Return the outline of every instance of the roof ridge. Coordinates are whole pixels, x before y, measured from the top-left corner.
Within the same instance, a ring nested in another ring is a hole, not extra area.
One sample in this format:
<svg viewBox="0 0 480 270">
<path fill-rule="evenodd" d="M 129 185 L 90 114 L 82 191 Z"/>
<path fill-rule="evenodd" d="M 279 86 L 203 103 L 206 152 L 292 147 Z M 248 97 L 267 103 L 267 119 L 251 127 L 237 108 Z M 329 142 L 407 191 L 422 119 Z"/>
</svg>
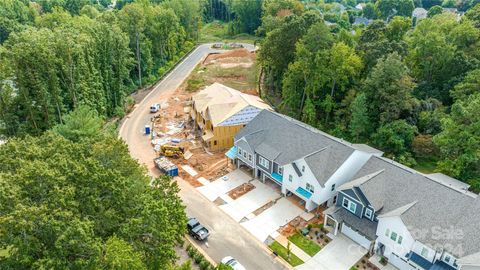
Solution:
<svg viewBox="0 0 480 270">
<path fill-rule="evenodd" d="M 352 143 L 344 140 L 340 138 L 335 137 L 318 129 L 300 121 L 286 115 L 281 114 L 276 112 L 273 112 L 274 114 L 287 120 L 297 125 L 298 126 L 314 133 L 316 133 L 324 136 L 331 140 L 341 144 L 354 150 L 356 150 Z"/>
<path fill-rule="evenodd" d="M 324 151 L 322 150 L 327 150 L 325 149 L 330 148 L 330 146 L 326 146 L 326 147 L 321 148 L 310 153 L 304 156 L 303 158 L 306 158 L 318 153 Z"/>
<path fill-rule="evenodd" d="M 382 169 L 377 171 L 363 176 L 359 178 L 357 178 L 342 185 L 337 189 L 340 190 L 349 189 L 355 187 L 359 187 L 363 184 L 374 178 L 385 171 L 385 169 Z"/>
<path fill-rule="evenodd" d="M 412 207 L 419 202 L 416 200 L 408 204 L 401 206 L 386 213 L 378 216 L 380 218 L 387 217 L 400 216 L 406 212 Z"/>
</svg>

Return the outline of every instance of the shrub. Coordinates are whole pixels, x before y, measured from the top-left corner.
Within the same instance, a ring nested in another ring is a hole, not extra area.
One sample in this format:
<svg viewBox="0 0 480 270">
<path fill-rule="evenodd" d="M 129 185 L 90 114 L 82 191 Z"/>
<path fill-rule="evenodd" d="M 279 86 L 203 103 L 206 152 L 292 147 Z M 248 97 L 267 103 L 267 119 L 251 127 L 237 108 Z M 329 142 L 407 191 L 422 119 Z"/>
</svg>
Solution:
<svg viewBox="0 0 480 270">
<path fill-rule="evenodd" d="M 196 264 L 198 264 L 204 259 L 202 254 L 200 252 L 196 252 L 196 253 L 193 258 Z"/>
<path fill-rule="evenodd" d="M 201 262 L 199 264 L 199 268 L 202 270 L 207 270 L 209 269 L 211 265 L 207 260 L 203 258 Z"/>
<path fill-rule="evenodd" d="M 189 257 L 193 258 L 197 253 L 197 252 L 194 247 L 193 248 L 190 244 L 188 247 L 187 245 L 187 253 Z"/>
</svg>

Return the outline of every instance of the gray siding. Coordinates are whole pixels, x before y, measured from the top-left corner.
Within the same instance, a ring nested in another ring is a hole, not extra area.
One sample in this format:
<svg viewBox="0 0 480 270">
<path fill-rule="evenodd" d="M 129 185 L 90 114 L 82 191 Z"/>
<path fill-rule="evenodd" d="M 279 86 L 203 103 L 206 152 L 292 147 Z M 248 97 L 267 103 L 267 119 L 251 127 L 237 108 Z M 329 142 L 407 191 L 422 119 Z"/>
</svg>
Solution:
<svg viewBox="0 0 480 270">
<path fill-rule="evenodd" d="M 245 141 L 241 140 L 239 141 L 237 141 L 235 145 L 243 151 L 247 153 L 246 157 L 243 156 L 243 152 L 241 156 L 237 153 L 237 157 L 245 163 L 251 166 L 252 167 L 254 167 L 254 163 L 253 165 L 254 159 L 254 154 L 249 146 Z M 250 161 L 248 160 L 248 156 L 249 154 L 252 155 L 252 161 Z"/>
<path fill-rule="evenodd" d="M 362 217 L 364 209 L 363 205 L 357 201 L 352 199 L 351 196 L 344 195 L 348 192 L 342 191 L 338 193 L 336 205 L 339 207 L 343 207 L 343 202 L 344 198 L 345 198 L 351 201 L 357 205 L 356 207 L 356 211 L 355 213 L 351 213 L 353 214 L 360 218 Z M 347 189 L 346 191 L 348 191 Z M 344 192 L 346 193 L 343 193 Z"/>
<path fill-rule="evenodd" d="M 273 172 L 278 173 L 278 169 L 279 167 L 277 163 L 273 162 Z"/>
<path fill-rule="evenodd" d="M 269 168 L 263 167 L 265 166 L 260 165 L 259 161 L 260 159 L 260 155 L 257 154 L 256 157 L 256 164 L 257 168 L 259 168 L 264 171 L 269 173 L 270 175 L 271 173 L 271 171 L 273 166 L 273 162 L 269 160 L 264 157 L 262 158 L 265 158 L 269 163 Z"/>
</svg>

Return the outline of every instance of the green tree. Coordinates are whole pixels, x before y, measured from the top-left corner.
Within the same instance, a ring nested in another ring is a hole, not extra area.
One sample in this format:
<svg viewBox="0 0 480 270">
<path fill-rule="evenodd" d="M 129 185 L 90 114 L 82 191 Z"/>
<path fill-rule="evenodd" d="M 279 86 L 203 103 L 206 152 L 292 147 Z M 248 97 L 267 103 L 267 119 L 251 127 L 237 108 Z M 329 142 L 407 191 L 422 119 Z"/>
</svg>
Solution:
<svg viewBox="0 0 480 270">
<path fill-rule="evenodd" d="M 395 52 L 401 56 L 407 55 L 407 44 L 404 42 L 403 37 L 405 29 L 404 24 L 406 19 L 398 19 L 394 17 L 388 26 L 382 21 L 375 21 L 368 26 L 361 34 L 358 43 L 357 50 L 362 58 L 365 68 L 365 72 L 369 72 L 375 65 L 379 59 L 391 53 Z"/>
<path fill-rule="evenodd" d="M 235 15 L 234 26 L 235 33 L 245 33 L 254 34 L 256 29 L 260 26 L 261 22 L 262 12 L 262 0 L 254 0 L 250 1 L 232 1 L 232 10 Z"/>
<path fill-rule="evenodd" d="M 61 135 L 65 138 L 75 142 L 79 141 L 83 139 L 88 139 L 97 138 L 101 133 L 103 124 L 103 120 L 99 117 L 97 113 L 87 106 L 82 105 L 77 108 L 68 114 L 63 117 L 63 123 L 56 126 L 53 129 L 55 132 Z"/>
<path fill-rule="evenodd" d="M 440 149 L 442 155 L 442 159 L 438 164 L 439 169 L 449 175 L 463 180 L 469 183 L 474 191 L 480 191 L 480 156 L 479 152 L 480 146 L 480 118 L 478 113 L 480 109 L 480 94 L 471 95 L 468 100 L 459 100 L 452 105 L 450 116 L 445 117 L 442 121 L 442 132 L 438 134 L 434 137 L 434 142 Z"/>
<path fill-rule="evenodd" d="M 473 22 L 476 28 L 480 28 L 480 3 L 478 3 L 472 8 L 468 10 L 465 14 L 465 16 Z"/>
<path fill-rule="evenodd" d="M 375 145 L 390 155 L 392 155 L 397 158 L 401 156 L 406 154 L 411 148 L 412 143 L 415 136 L 416 130 L 415 126 L 410 125 L 404 120 L 396 120 L 381 126 L 372 137 L 372 140 Z"/>
<path fill-rule="evenodd" d="M 267 85 L 272 92 L 276 87 L 280 86 L 283 75 L 287 69 L 289 64 L 294 60 L 295 54 L 295 47 L 298 40 L 307 32 L 311 25 L 321 21 L 321 19 L 317 13 L 308 12 L 300 16 L 293 15 L 286 17 L 284 22 L 277 28 L 269 32 L 266 37 L 261 46 L 262 48 L 259 53 L 259 60 L 265 71 L 267 78 Z"/>
<path fill-rule="evenodd" d="M 142 260 L 142 256 L 138 252 L 137 253 L 129 243 L 115 236 L 113 236 L 107 240 L 105 244 L 105 253 L 103 261 L 103 269 L 120 270 L 128 270 L 132 269 L 141 270 L 146 270 L 147 268 Z"/>
<path fill-rule="evenodd" d="M 416 91 L 416 95 L 423 98 L 432 97 L 437 99 L 448 105 L 452 103 L 449 95 L 449 91 L 465 74 L 476 66 L 479 58 L 477 54 L 472 52 L 478 49 L 480 34 L 479 29 L 476 29 L 469 20 L 457 21 L 454 14 L 445 13 L 427 19 L 421 20 L 415 28 L 407 37 L 407 41 L 409 45 L 409 51 L 407 59 L 407 63 L 418 82 L 418 88 Z"/>
<path fill-rule="evenodd" d="M 363 141 L 369 136 L 370 132 L 370 127 L 371 123 L 368 114 L 368 109 L 366 96 L 362 93 L 357 96 L 352 103 L 350 108 L 351 112 L 351 119 L 349 127 L 350 133 L 352 137 L 357 142 Z"/>
<path fill-rule="evenodd" d="M 100 269 L 106 264 L 115 268 L 126 263 L 124 256 L 128 256 L 130 265 L 141 265 L 138 259 L 150 269 L 164 269 L 176 260 L 175 247 L 185 234 L 186 218 L 181 200 L 177 197 L 178 187 L 169 177 L 158 178 L 153 182 L 155 189 L 149 186 L 150 178 L 145 173 L 145 169 L 129 156 L 127 146 L 118 139 L 112 137 L 72 142 L 50 131 L 38 137 L 27 137 L 20 139 L 10 139 L 7 144 L 0 147 L 0 207 L 1 211 L 0 225 L 2 229 L 0 236 L 0 247 L 10 247 L 9 256 L 0 260 L 0 269 Z M 121 243 L 109 241 L 116 235 Z"/>
<path fill-rule="evenodd" d="M 415 7 L 414 6 L 413 0 L 378 0 L 375 5 L 375 6 L 379 13 L 381 18 L 383 19 L 387 19 L 387 20 L 391 17 L 396 15 L 401 16 L 410 17 Z"/>
<path fill-rule="evenodd" d="M 363 16 L 368 19 L 376 19 L 377 17 L 377 13 L 375 9 L 375 7 L 373 3 L 369 2 L 364 7 L 362 11 L 363 12 Z"/>
<path fill-rule="evenodd" d="M 412 78 L 408 75 L 408 70 L 398 54 L 393 53 L 380 60 L 365 80 L 363 89 L 366 95 L 367 102 L 371 119 L 376 123 L 382 125 L 401 118 L 401 116 L 410 115 L 414 100 L 411 94 L 415 85 Z"/>
<path fill-rule="evenodd" d="M 480 93 L 480 69 L 476 69 L 468 73 L 462 81 L 456 85 L 455 85 L 454 89 L 450 91 L 450 93 L 454 100 L 468 101 L 470 97 Z"/>
<path fill-rule="evenodd" d="M 436 15 L 443 13 L 443 8 L 440 6 L 437 5 L 432 7 L 428 10 L 427 17 L 430 18 Z"/>
</svg>

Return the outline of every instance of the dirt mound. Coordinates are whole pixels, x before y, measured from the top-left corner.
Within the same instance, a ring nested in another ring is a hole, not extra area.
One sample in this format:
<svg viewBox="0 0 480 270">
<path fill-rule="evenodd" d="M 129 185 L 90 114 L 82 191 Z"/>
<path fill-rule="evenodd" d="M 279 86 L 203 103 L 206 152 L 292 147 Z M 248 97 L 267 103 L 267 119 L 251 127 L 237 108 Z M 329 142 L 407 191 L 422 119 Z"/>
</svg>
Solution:
<svg viewBox="0 0 480 270">
<path fill-rule="evenodd" d="M 236 49 L 224 52 L 224 53 L 217 54 L 213 54 L 208 57 L 210 61 L 211 60 L 215 60 L 218 59 L 238 57 L 241 58 L 245 57 L 248 58 L 252 58 L 252 56 L 254 60 L 255 54 L 253 53 L 244 48 L 240 48 L 242 49 Z"/>
</svg>

